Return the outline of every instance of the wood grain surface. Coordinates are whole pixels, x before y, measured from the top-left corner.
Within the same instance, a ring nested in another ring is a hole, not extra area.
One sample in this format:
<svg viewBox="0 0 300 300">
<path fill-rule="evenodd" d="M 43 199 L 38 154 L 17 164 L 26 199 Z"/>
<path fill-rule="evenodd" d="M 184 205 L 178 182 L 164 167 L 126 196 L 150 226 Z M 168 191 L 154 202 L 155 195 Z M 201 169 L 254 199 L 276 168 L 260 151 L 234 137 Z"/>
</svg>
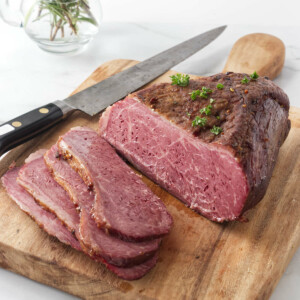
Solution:
<svg viewBox="0 0 300 300">
<path fill-rule="evenodd" d="M 280 151 L 277 163 L 267 192 L 263 200 L 245 216 L 250 220 L 246 223 L 235 222 L 223 224 L 213 223 L 187 208 L 179 201 L 145 177 L 142 178 L 158 196 L 163 200 L 174 219 L 174 226 L 169 236 L 163 239 L 157 266 L 142 279 L 130 282 L 119 279 L 100 264 L 93 261 L 86 256 L 62 244 L 45 233 L 9 199 L 2 187 L 0 187 L 0 266 L 40 282 L 86 299 L 265 299 L 269 297 L 299 245 L 300 239 L 300 187 L 299 183 L 300 157 L 300 108 L 291 108 L 290 117 L 292 121 L 292 128 L 288 137 Z M 58 138 L 72 127 L 82 125 L 97 129 L 99 115 L 91 118 L 77 111 L 72 116 L 44 134 L 8 153 L 1 161 L 1 176 L 13 161 L 20 166 L 29 154 L 41 148 L 49 148 Z M 106 63 L 97 69 L 75 92 L 85 88 L 135 64 L 135 61 L 115 60 Z M 155 81 L 160 82 L 169 80 L 168 76 L 174 72 L 170 71 Z"/>
<path fill-rule="evenodd" d="M 282 41 L 276 37 L 272 35 L 260 33 L 255 33 L 246 35 L 239 39 L 234 45 L 229 55 L 229 57 L 225 66 L 223 72 L 230 71 L 246 73 L 251 74 L 255 69 L 260 76 L 267 76 L 271 79 L 273 79 L 279 75 L 283 67 L 285 58 L 285 47 Z"/>
</svg>

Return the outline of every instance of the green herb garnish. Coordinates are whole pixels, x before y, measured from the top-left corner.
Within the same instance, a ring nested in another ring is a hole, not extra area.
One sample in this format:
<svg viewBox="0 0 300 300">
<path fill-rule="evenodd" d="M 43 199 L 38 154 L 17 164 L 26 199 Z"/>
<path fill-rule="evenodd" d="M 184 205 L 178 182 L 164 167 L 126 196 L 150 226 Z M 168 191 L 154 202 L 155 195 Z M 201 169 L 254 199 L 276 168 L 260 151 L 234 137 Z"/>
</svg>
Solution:
<svg viewBox="0 0 300 300">
<path fill-rule="evenodd" d="M 220 83 L 219 83 L 216 85 L 217 89 L 222 90 L 224 87 L 224 85 Z"/>
<path fill-rule="evenodd" d="M 210 98 L 210 102 L 211 104 L 215 102 L 216 101 L 212 98 Z"/>
<path fill-rule="evenodd" d="M 191 115 L 191 113 L 187 112 L 186 113 L 189 118 Z"/>
<path fill-rule="evenodd" d="M 176 85 L 184 87 L 188 85 L 189 83 L 189 79 L 190 79 L 189 75 L 187 75 L 178 73 L 175 75 L 170 76 L 170 77 L 172 81 L 172 85 Z"/>
<path fill-rule="evenodd" d="M 194 90 L 190 93 L 189 93 L 191 96 L 192 101 L 196 100 L 196 97 L 200 95 L 200 90 Z"/>
<path fill-rule="evenodd" d="M 257 80 L 255 79 L 259 78 L 259 76 L 255 70 L 253 73 L 254 74 L 250 74 L 250 78 L 253 80 Z"/>
<path fill-rule="evenodd" d="M 250 81 L 249 80 L 245 75 L 244 77 L 241 81 L 242 84 L 246 84 Z"/>
<path fill-rule="evenodd" d="M 201 127 L 205 126 L 207 122 L 207 120 L 204 116 L 204 118 L 200 118 L 199 116 L 196 116 L 194 120 L 192 122 L 192 127 L 200 126 Z"/>
<path fill-rule="evenodd" d="M 203 86 L 201 90 L 202 90 L 200 94 L 200 97 L 207 99 L 208 98 L 208 94 L 213 92 L 212 91 L 212 90 L 208 88 L 204 87 Z"/>
<path fill-rule="evenodd" d="M 202 114 L 205 113 L 208 117 L 208 115 L 212 115 L 211 114 L 212 105 L 209 105 L 205 107 L 201 109 L 200 108 L 200 113 Z"/>
<path fill-rule="evenodd" d="M 213 134 L 218 135 L 222 132 L 222 128 L 214 125 L 212 129 L 210 130 Z"/>
<path fill-rule="evenodd" d="M 216 116 L 216 117 L 219 121 L 220 117 L 220 116 Z"/>
</svg>

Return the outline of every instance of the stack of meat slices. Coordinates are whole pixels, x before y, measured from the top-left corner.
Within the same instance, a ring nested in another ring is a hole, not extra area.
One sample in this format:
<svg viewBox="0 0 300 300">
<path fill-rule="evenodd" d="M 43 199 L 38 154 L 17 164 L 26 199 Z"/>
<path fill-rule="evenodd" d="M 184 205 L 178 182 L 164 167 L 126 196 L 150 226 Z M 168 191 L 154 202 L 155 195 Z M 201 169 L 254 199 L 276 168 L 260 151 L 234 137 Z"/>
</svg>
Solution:
<svg viewBox="0 0 300 300">
<path fill-rule="evenodd" d="M 94 260 L 101 262 L 110 270 L 118 276 L 127 280 L 139 279 L 155 266 L 161 238 L 169 232 L 172 224 L 172 219 L 161 200 L 151 192 L 136 173 L 120 158 L 112 147 L 94 131 L 88 128 L 77 127 L 72 129 L 59 139 L 57 143 L 49 149 L 32 154 L 21 168 L 11 168 L 2 178 L 2 182 L 8 194 L 22 210 L 31 216 L 41 228 L 51 235 L 56 237 L 62 242 L 71 246 L 75 249 L 82 251 Z"/>
</svg>

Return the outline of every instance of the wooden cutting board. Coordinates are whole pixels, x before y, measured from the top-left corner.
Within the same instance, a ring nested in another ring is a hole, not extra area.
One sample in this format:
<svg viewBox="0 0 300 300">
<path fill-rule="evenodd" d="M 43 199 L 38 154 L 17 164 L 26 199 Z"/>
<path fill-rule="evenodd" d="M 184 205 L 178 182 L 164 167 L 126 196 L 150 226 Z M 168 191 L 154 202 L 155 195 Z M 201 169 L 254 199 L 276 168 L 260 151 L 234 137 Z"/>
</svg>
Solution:
<svg viewBox="0 0 300 300">
<path fill-rule="evenodd" d="M 142 279 L 130 282 L 119 279 L 100 264 L 90 260 L 87 256 L 64 245 L 45 233 L 9 199 L 2 187 L 0 189 L 0 266 L 40 282 L 86 299 L 239 299 L 265 299 L 269 297 L 299 245 L 300 239 L 300 188 L 299 179 L 300 161 L 299 157 L 300 147 L 300 108 L 291 108 L 290 115 L 292 128 L 288 137 L 281 149 L 269 187 L 263 200 L 253 209 L 245 215 L 250 219 L 247 223 L 234 222 L 226 224 L 213 223 L 187 208 L 180 202 L 145 177 L 142 178 L 158 196 L 163 200 L 174 219 L 174 226 L 169 236 L 164 238 L 159 254 L 159 260 L 156 267 Z M 1 162 L 1 176 L 13 161 L 20 166 L 29 154 L 41 148 L 49 148 L 58 138 L 72 127 L 82 125 L 97 129 L 99 116 L 91 118 L 77 111 L 68 119 L 44 134 L 10 152 Z M 104 79 L 136 63 L 128 60 L 114 60 L 101 65 L 75 92 Z M 171 71 L 156 80 L 156 82 L 169 81 L 168 75 L 175 73 Z M 275 68 L 272 76 L 279 72 Z"/>
</svg>

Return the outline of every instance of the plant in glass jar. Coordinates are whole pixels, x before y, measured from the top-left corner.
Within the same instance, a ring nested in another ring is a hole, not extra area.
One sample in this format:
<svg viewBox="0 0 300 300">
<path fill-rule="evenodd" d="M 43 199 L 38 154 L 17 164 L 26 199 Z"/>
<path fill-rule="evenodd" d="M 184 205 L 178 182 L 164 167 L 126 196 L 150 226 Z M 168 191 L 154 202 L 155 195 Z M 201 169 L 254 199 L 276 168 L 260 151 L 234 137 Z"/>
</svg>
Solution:
<svg viewBox="0 0 300 300">
<path fill-rule="evenodd" d="M 35 41 L 44 50 L 61 54 L 65 53 L 76 52 L 83 49 L 86 44 L 98 33 L 102 15 L 101 6 L 99 0 L 23 0 L 20 4 L 20 10 L 22 17 L 21 23 L 29 37 Z M 10 5 L 9 0 L 6 0 L 6 4 Z"/>
</svg>

